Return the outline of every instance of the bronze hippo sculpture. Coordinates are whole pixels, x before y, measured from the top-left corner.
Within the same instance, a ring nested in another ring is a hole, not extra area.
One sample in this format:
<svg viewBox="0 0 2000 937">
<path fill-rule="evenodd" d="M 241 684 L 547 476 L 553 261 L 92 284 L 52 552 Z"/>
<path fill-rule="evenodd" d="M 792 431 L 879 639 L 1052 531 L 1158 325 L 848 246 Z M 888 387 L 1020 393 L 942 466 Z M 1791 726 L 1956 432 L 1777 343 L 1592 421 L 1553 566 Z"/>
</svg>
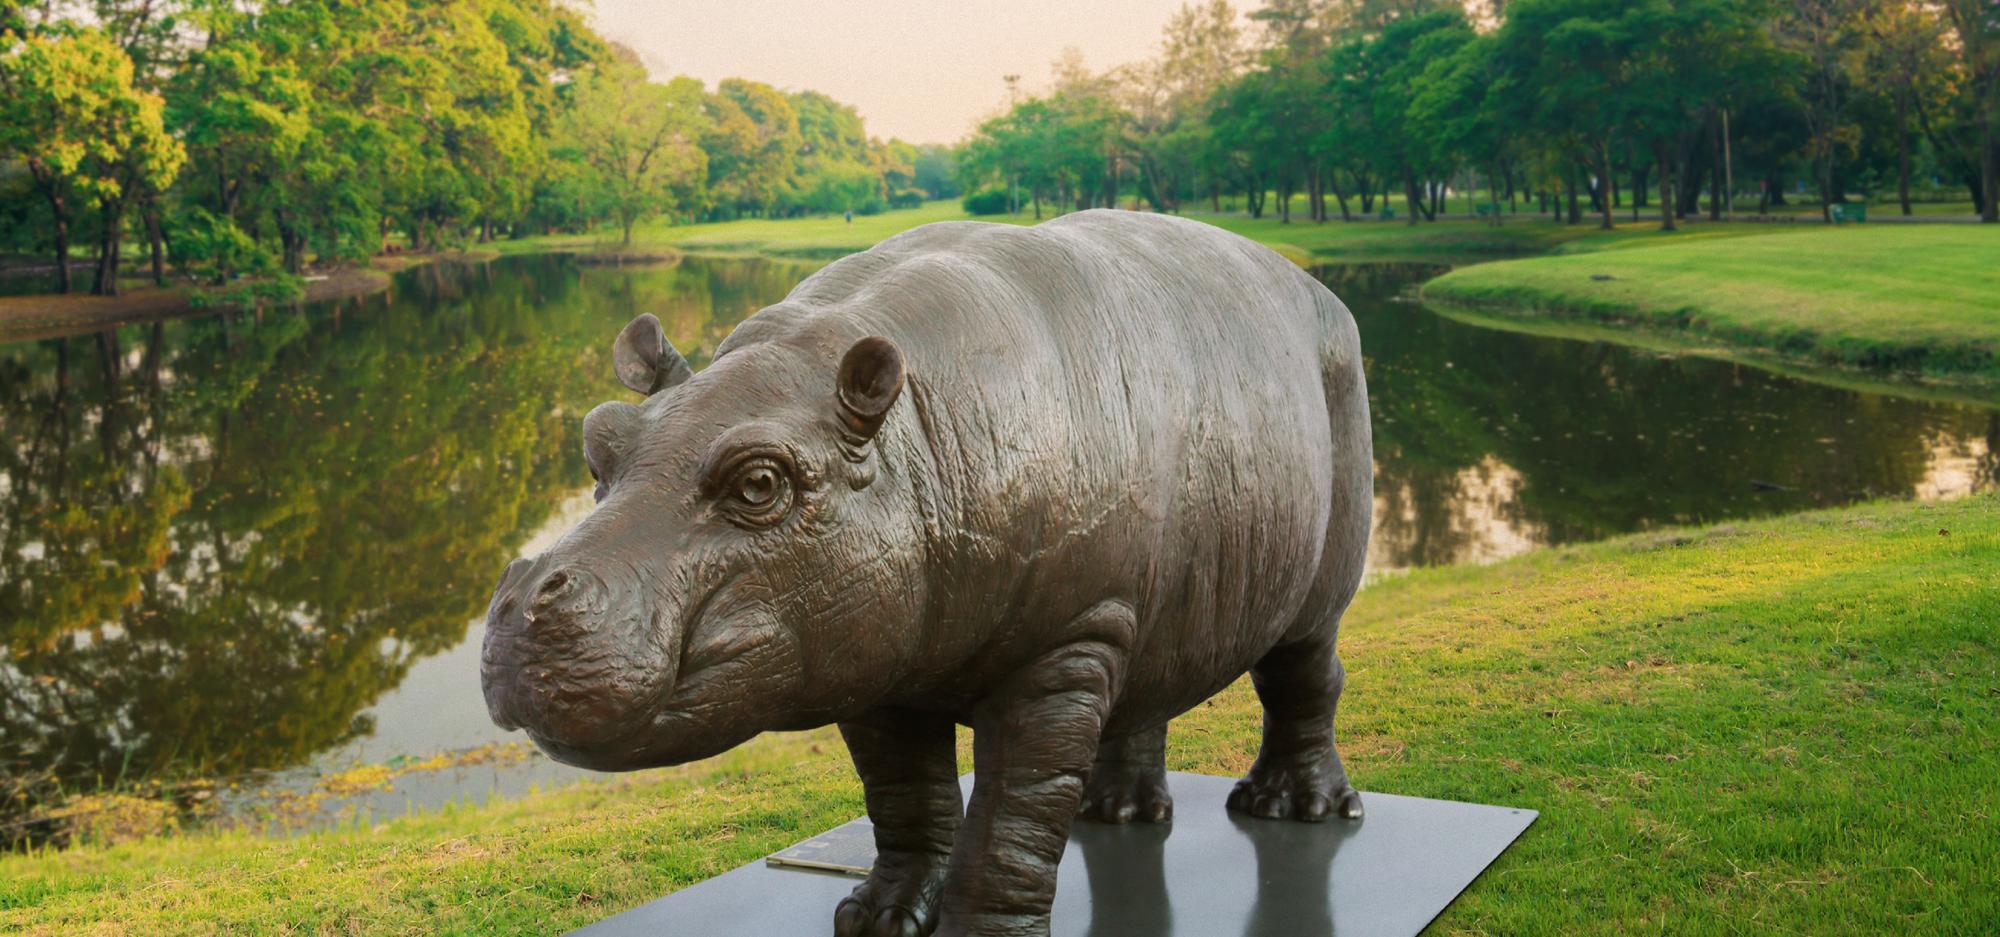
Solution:
<svg viewBox="0 0 2000 937">
<path fill-rule="evenodd" d="M 565 763 L 609 771 L 673 764 L 717 754 L 762 732 L 838 724 L 862 780 L 880 854 L 871 874 L 835 912 L 836 935 L 1044 935 L 1072 816 L 1115 822 L 1169 820 L 1163 756 L 1167 723 L 1249 671 L 1264 709 L 1260 754 L 1227 805 L 1256 816 L 1314 821 L 1362 812 L 1335 748 L 1333 721 L 1344 674 L 1335 652 L 1337 625 L 1362 577 L 1372 498 L 1372 449 L 1361 353 L 1353 317 L 1327 288 L 1267 248 L 1211 226 L 1161 215 L 1086 210 L 1030 228 L 971 222 L 928 224 L 825 267 L 737 327 L 695 375 L 648 315 L 627 326 L 613 349 L 619 379 L 647 399 L 599 405 L 583 421 L 599 505 L 543 555 L 508 567 L 490 605 L 481 678 L 491 715 Z M 961 805 L 953 739 L 958 723 L 974 730 L 974 788 Z"/>
</svg>

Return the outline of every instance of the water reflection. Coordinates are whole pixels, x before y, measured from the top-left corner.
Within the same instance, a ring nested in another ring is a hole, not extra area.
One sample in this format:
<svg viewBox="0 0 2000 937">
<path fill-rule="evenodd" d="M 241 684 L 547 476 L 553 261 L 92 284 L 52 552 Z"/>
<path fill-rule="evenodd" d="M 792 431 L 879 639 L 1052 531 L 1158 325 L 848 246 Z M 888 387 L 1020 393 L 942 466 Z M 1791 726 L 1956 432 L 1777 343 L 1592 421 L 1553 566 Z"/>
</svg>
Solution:
<svg viewBox="0 0 2000 937">
<path fill-rule="evenodd" d="M 691 265 L 609 278 L 546 259 L 525 263 L 423 268 L 399 279 L 394 295 L 316 309 L 180 321 L 0 349 L 0 788 L 11 811 L 52 794 L 138 780 L 286 768 L 375 732 L 368 708 L 419 661 L 460 644 L 485 603 L 494 574 L 585 476 L 576 433 L 586 406 L 622 393 L 610 378 L 604 339 L 639 309 L 662 310 L 684 348 L 713 348 L 718 326 L 702 310 L 751 308 L 788 287 L 801 271 L 777 264 Z"/>
<path fill-rule="evenodd" d="M 655 269 L 580 268 L 559 257 L 419 268 L 399 277 L 393 294 L 293 311 L 194 319 L 0 348 L 0 799 L 14 812 L 57 789 L 87 790 L 124 780 L 226 774 L 419 753 L 500 738 L 476 704 L 476 628 L 496 574 L 536 531 L 566 528 L 588 483 L 576 440 L 582 412 L 603 399 L 630 399 L 610 376 L 608 341 L 633 314 L 652 311 L 697 367 L 743 316 L 782 297 L 811 265 L 697 258 Z M 1432 315 L 1395 297 L 1429 270 L 1378 266 L 1324 271 L 1361 320 L 1375 418 L 1378 522 L 1370 559 L 1375 569 L 1496 558 L 1530 548 L 1664 525 L 1760 515 L 1887 495 L 1946 496 L 1995 484 L 2000 410 L 1909 401 L 1810 385 L 1731 365 L 1478 329 Z M 442 783 L 419 803 L 461 792 Z"/>
<path fill-rule="evenodd" d="M 1375 430 L 1377 521 L 1370 561 L 1376 570 L 1503 557 L 1541 544 L 1583 541 L 1650 528 L 1798 511 L 1885 496 L 1945 497 L 1993 487 L 2000 470 L 2000 409 L 1909 400 L 1806 383 L 1743 366 L 1700 358 L 1664 356 L 1603 343 L 1557 340 L 1470 326 L 1426 312 L 1396 295 L 1424 271 L 1378 265 L 1322 271 L 1356 313 L 1364 341 Z"/>
</svg>

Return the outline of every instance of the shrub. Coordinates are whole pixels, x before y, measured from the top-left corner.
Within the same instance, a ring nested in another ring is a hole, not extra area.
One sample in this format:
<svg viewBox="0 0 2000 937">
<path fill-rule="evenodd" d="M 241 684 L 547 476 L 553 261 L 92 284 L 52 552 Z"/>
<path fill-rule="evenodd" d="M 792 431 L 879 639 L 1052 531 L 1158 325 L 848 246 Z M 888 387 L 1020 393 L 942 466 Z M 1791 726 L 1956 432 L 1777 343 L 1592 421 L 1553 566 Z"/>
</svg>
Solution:
<svg viewBox="0 0 2000 937">
<path fill-rule="evenodd" d="M 962 201 L 963 208 L 971 215 L 995 215 L 1007 212 L 1009 199 L 1006 190 L 988 187 L 969 194 Z"/>
</svg>

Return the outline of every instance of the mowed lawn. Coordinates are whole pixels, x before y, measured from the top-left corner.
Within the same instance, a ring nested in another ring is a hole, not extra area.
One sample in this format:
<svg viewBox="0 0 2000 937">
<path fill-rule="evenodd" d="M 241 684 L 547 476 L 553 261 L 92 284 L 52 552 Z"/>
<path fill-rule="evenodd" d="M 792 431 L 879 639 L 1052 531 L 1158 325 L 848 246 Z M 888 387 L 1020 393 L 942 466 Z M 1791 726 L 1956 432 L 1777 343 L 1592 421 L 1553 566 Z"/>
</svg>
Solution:
<svg viewBox="0 0 2000 937">
<path fill-rule="evenodd" d="M 1258 240 L 1303 265 L 1318 261 L 1419 261 L 1454 263 L 1541 253 L 1553 249 L 1590 250 L 1633 243 L 1649 244 L 1766 234 L 1771 228 L 1763 225 L 1719 225 L 1662 235 L 1655 220 L 1624 224 L 1609 232 L 1597 230 L 1595 222 L 1574 226 L 1555 223 L 1542 215 L 1509 215 L 1499 225 L 1457 218 L 1411 225 L 1400 221 L 1313 222 L 1300 215 L 1288 224 L 1271 215 L 1255 220 L 1242 213 L 1211 213 L 1192 206 L 1185 216 Z M 778 219 L 753 218 L 691 225 L 647 224 L 635 230 L 632 250 L 644 252 L 665 248 L 702 253 L 747 253 L 825 259 L 865 250 L 886 238 L 924 224 L 945 221 L 976 221 L 1022 225 L 1039 223 L 1031 214 L 972 216 L 955 201 L 934 201 L 917 208 L 856 217 L 851 223 L 839 215 Z M 483 246 L 512 254 L 557 250 L 617 251 L 615 231 L 492 242 Z M 1045 205 L 1045 221 L 1059 216 Z"/>
<path fill-rule="evenodd" d="M 1425 284 L 1425 298 L 1506 315 L 1567 317 L 1636 327 L 1813 364 L 1833 364 L 1983 381 L 2000 379 L 2000 225 L 1859 225 L 1722 240 L 1702 239 L 1648 246 L 1632 239 L 1616 246 L 1624 249 L 1541 257 L 1465 267 Z"/>
<path fill-rule="evenodd" d="M 2000 497 L 1984 496 L 1943 504 L 1892 503 L 1548 550 L 1490 566 L 1436 569 L 1388 579 L 1363 590 L 1342 637 L 1352 683 L 1340 719 L 1348 761 L 1362 789 L 1537 808 L 1542 819 L 1442 917 L 1438 934 L 1981 934 L 2000 923 Z M 724 871 L 859 813 L 859 791 L 832 732 L 783 739 L 759 765 L 718 774 L 651 772 L 509 801 L 287 839 L 207 832 L 0 859 L 0 930 L 33 933 L 544 933 L 582 924 Z M 1249 767 L 1259 721 L 1251 691 L 1241 683 L 1173 724 L 1172 767 L 1234 776 Z M 1219 803 L 1181 803 L 1179 811 L 1223 809 Z"/>
</svg>

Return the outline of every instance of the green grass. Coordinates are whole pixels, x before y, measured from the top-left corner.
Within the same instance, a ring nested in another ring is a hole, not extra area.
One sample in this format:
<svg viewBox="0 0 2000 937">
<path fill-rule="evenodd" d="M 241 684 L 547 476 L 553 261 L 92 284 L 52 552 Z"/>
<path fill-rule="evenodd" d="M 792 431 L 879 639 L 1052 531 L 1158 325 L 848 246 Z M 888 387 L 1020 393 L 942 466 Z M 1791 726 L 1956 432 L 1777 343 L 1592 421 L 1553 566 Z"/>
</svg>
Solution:
<svg viewBox="0 0 2000 937">
<path fill-rule="evenodd" d="M 1690 239 L 1767 234 L 1772 229 L 1761 225 L 1717 226 L 1662 235 L 1655 220 L 1622 225 L 1610 232 L 1597 230 L 1594 222 L 1571 227 L 1530 215 L 1511 216 L 1498 225 L 1455 219 L 1411 225 L 1401 222 L 1313 222 L 1301 216 L 1286 224 L 1271 216 L 1252 220 L 1245 214 L 1190 211 L 1187 215 L 1265 243 L 1301 264 L 1317 261 L 1428 260 L 1447 263 L 1543 253 L 1555 249 L 1592 250 L 1632 243 L 1662 243 Z M 973 220 L 1027 225 L 1036 223 L 1032 215 L 969 216 L 955 201 L 934 201 L 917 208 L 856 217 L 851 225 L 840 216 L 813 216 L 790 219 L 751 219 L 691 225 L 648 224 L 636 229 L 631 251 L 671 249 L 704 253 L 746 253 L 824 259 L 861 251 L 897 233 L 931 222 Z M 616 232 L 597 232 L 585 235 L 562 235 L 496 242 L 483 246 L 507 253 L 530 253 L 554 250 L 616 251 Z"/>
<path fill-rule="evenodd" d="M 1651 330 L 1700 351 L 1704 346 L 1812 366 L 1832 365 L 1988 384 L 2000 379 L 2000 231 L 1976 225 L 1899 226 L 1874 225 L 1770 234 L 1723 243 L 1704 239 L 1579 255 L 1542 257 L 1463 268 L 1425 285 L 1425 298 L 1505 315 L 1549 316 Z"/>
<path fill-rule="evenodd" d="M 1491 566 L 1425 570 L 1364 589 L 1342 636 L 1351 681 L 1341 720 L 1348 762 L 1362 789 L 1506 804 L 1540 809 L 1543 818 L 1440 919 L 1438 934 L 1983 933 L 2000 920 L 2000 849 L 1993 784 L 2000 774 L 2000 498 L 1986 496 L 1945 504 L 1891 503 L 1544 551 Z M 554 931 L 596 919 L 761 856 L 860 812 L 859 790 L 833 736 L 822 732 L 726 773 L 657 772 L 382 824 L 274 840 L 244 834 L 200 833 L 0 859 L 0 931 L 443 933 Z M 1174 723 L 1169 759 L 1175 768 L 1236 775 L 1253 759 L 1258 721 L 1252 694 L 1241 683 Z"/>
</svg>

